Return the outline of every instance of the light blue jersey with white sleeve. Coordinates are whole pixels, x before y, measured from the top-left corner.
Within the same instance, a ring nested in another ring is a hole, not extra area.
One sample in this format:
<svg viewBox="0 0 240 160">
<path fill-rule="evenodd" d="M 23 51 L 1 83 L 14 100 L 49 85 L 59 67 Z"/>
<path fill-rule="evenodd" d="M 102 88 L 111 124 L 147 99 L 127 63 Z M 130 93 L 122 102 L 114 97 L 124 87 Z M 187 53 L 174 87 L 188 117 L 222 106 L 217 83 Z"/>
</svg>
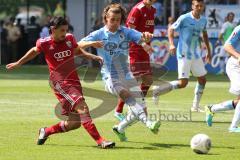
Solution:
<svg viewBox="0 0 240 160">
<path fill-rule="evenodd" d="M 141 39 L 142 33 L 137 31 L 136 30 L 127 28 L 123 26 L 120 26 L 117 31 L 113 33 L 108 30 L 106 26 L 104 27 L 91 33 L 86 37 L 81 40 L 82 41 L 103 41 L 105 47 L 101 48 L 97 48 L 97 54 L 103 58 L 104 60 L 103 67 L 102 65 L 101 72 L 103 80 L 106 80 L 107 78 L 118 79 L 129 79 L 133 78 L 132 74 L 130 71 L 128 62 L 129 46 L 129 42 L 132 42 L 139 43 L 140 39 Z"/>
<path fill-rule="evenodd" d="M 177 20 L 176 22 L 171 25 L 171 28 L 178 32 L 179 32 L 179 37 L 177 49 L 177 58 L 180 59 L 186 57 L 184 58 L 191 59 L 197 59 L 201 58 L 201 33 L 204 31 L 206 31 L 207 20 L 204 16 L 200 16 L 200 18 L 198 19 L 194 18 L 192 14 L 192 12 L 189 12 L 185 14 L 180 16 Z"/>
<path fill-rule="evenodd" d="M 234 30 L 231 35 L 225 43 L 226 44 L 230 44 L 232 47 L 233 45 L 233 47 L 236 51 L 240 53 L 240 42 L 239 44 L 240 40 L 240 25 L 238 26 L 237 26 Z"/>
</svg>

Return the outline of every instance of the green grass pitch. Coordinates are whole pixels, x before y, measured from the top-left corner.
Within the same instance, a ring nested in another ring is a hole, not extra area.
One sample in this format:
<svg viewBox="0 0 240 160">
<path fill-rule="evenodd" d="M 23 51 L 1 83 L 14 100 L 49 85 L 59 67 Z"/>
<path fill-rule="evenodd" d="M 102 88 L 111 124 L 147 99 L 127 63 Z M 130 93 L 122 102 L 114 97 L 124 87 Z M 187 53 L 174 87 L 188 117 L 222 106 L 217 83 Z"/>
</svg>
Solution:
<svg viewBox="0 0 240 160">
<path fill-rule="evenodd" d="M 83 159 L 94 160 L 111 160 L 115 159 L 122 160 L 129 160 L 133 159 L 144 160 L 156 160 L 160 159 L 164 160 L 181 159 L 205 159 L 209 160 L 216 159 L 239 159 L 240 149 L 239 134 L 228 133 L 228 129 L 233 115 L 233 111 L 220 113 L 215 115 L 213 127 L 207 127 L 204 121 L 205 113 L 196 113 L 190 114 L 189 110 L 191 106 L 195 84 L 194 78 L 192 79 L 187 88 L 173 91 L 160 97 L 160 102 L 157 107 L 149 96 L 147 99 L 150 118 L 159 118 L 163 121 L 158 135 L 154 135 L 140 123 L 138 123 L 128 128 L 126 133 L 130 142 L 120 142 L 111 130 L 112 126 L 117 123 L 113 116 L 113 111 L 93 120 L 101 133 L 105 138 L 116 141 L 116 148 L 107 150 L 97 148 L 94 141 L 90 137 L 83 128 L 67 133 L 54 135 L 49 138 L 44 146 L 37 146 L 36 141 L 38 130 L 41 127 L 52 125 L 59 121 L 54 114 L 54 107 L 57 101 L 50 88 L 48 82 L 48 73 L 46 67 L 36 66 L 33 67 L 27 66 L 12 72 L 7 72 L 3 65 L 0 69 L 0 160 L 42 160 L 46 159 L 51 160 L 70 160 Z M 228 94 L 229 82 L 226 76 L 218 76 L 208 75 L 208 80 L 201 103 L 201 107 L 209 103 L 215 103 L 234 98 L 234 96 Z M 109 96 L 104 90 L 103 83 L 99 80 L 91 83 L 87 83 L 82 81 L 86 101 L 91 109 L 95 108 L 104 101 L 106 106 L 111 107 L 116 105 L 116 98 Z M 189 145 L 192 136 L 198 133 L 204 133 L 210 136 L 212 143 L 212 147 L 208 155 L 198 155 L 192 152 Z M 177 77 L 177 73 L 169 73 L 162 78 L 165 80 L 173 80 Z M 87 93 L 89 87 L 98 90 L 97 95 L 91 96 L 95 93 Z"/>
</svg>

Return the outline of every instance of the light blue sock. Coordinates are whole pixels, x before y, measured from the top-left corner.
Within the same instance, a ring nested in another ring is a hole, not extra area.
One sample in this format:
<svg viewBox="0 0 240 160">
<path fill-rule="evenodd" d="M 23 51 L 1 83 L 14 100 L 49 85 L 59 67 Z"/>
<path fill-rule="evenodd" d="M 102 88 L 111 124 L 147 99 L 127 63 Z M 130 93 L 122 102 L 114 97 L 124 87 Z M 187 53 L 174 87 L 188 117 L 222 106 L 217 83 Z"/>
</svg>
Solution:
<svg viewBox="0 0 240 160">
<path fill-rule="evenodd" d="M 226 101 L 218 104 L 214 104 L 211 108 L 211 110 L 213 113 L 221 111 L 233 110 L 234 109 L 233 102 L 232 100 L 228 100 L 230 101 Z"/>
<path fill-rule="evenodd" d="M 195 108 L 199 108 L 199 104 L 203 93 L 203 91 L 205 87 L 205 85 L 202 85 L 198 83 L 197 82 L 194 93 L 193 106 L 191 107 Z"/>
</svg>

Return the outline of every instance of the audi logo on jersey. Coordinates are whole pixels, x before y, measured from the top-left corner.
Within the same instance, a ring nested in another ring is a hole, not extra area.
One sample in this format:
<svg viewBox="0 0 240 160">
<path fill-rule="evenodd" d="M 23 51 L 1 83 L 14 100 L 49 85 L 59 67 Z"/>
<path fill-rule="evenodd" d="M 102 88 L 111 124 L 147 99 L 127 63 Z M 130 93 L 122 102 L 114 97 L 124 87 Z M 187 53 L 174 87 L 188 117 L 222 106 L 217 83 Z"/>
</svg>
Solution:
<svg viewBox="0 0 240 160">
<path fill-rule="evenodd" d="M 154 25 L 154 20 L 147 20 L 146 23 L 146 25 Z"/>
<path fill-rule="evenodd" d="M 59 52 L 54 54 L 54 58 L 58 61 L 62 61 L 63 59 L 63 58 L 71 56 L 71 51 L 70 50 L 66 50 L 66 51 Z"/>
</svg>

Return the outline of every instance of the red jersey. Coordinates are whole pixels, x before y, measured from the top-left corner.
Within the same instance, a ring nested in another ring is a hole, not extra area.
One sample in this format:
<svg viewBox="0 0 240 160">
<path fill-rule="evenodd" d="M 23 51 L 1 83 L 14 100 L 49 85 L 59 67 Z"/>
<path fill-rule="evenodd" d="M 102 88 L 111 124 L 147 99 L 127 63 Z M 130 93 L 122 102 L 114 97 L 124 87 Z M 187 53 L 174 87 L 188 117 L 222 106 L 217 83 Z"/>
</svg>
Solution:
<svg viewBox="0 0 240 160">
<path fill-rule="evenodd" d="M 50 80 L 55 81 L 71 80 L 75 81 L 79 81 L 78 75 L 76 71 L 76 68 L 74 62 L 74 49 L 78 46 L 76 41 L 73 35 L 71 34 L 66 34 L 66 37 L 64 41 L 59 42 L 55 42 L 51 36 L 45 38 L 41 38 L 37 40 L 36 45 L 38 51 L 44 53 L 46 62 L 47 62 L 50 74 Z"/>
<path fill-rule="evenodd" d="M 129 26 L 129 24 L 136 26 L 136 28 L 135 29 L 141 32 L 148 32 L 153 33 L 154 31 L 154 15 L 156 11 L 156 9 L 152 6 L 149 8 L 146 7 L 142 1 L 141 1 L 132 8 L 127 18 L 126 25 L 128 28 Z M 133 51 L 136 49 L 142 49 L 142 47 L 134 43 L 133 42 L 130 46 L 130 52 L 131 50 Z"/>
</svg>

